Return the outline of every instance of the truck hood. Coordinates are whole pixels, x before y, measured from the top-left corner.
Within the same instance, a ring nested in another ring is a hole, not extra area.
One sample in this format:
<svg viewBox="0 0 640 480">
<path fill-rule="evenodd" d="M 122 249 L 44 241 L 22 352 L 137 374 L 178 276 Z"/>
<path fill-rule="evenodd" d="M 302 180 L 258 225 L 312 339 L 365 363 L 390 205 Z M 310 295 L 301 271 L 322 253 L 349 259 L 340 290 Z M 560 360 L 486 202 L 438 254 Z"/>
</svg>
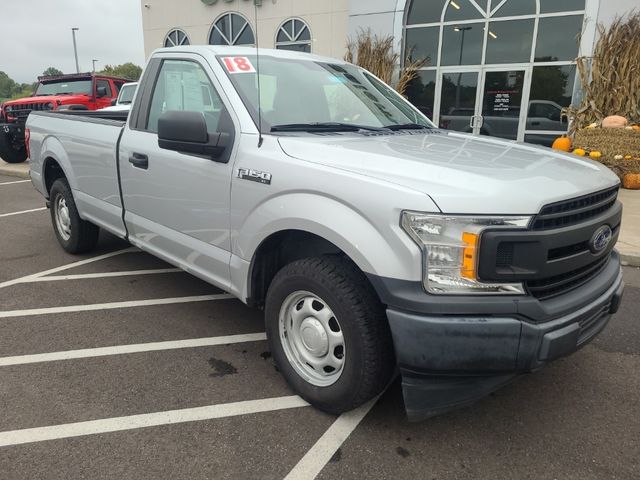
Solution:
<svg viewBox="0 0 640 480">
<path fill-rule="evenodd" d="M 58 105 L 58 101 L 62 104 L 73 104 L 86 101 L 90 96 L 83 94 L 76 94 L 72 95 L 61 95 L 39 96 L 34 96 L 5 102 L 4 105 L 6 106 L 27 105 L 37 103 L 54 103 L 54 105 Z"/>
<path fill-rule="evenodd" d="M 332 134 L 327 136 L 280 136 L 279 141 L 284 152 L 291 157 L 371 177 L 428 194 L 444 213 L 485 214 L 537 214 L 544 205 L 606 189 L 619 183 L 619 179 L 609 169 L 595 162 L 545 148 L 487 137 L 481 137 L 438 130 L 424 132 L 408 131 L 387 135 Z"/>
</svg>

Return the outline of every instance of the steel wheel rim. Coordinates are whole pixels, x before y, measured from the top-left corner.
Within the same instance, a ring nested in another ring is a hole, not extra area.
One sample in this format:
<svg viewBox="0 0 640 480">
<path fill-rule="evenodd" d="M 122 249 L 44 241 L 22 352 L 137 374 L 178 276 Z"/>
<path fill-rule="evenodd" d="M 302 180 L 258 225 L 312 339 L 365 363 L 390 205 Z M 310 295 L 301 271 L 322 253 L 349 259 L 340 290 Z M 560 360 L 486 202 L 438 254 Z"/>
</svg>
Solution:
<svg viewBox="0 0 640 480">
<path fill-rule="evenodd" d="M 63 195 L 59 195 L 54 203 L 54 216 L 57 230 L 63 240 L 68 241 L 71 237 L 71 223 L 69 209 Z"/>
<path fill-rule="evenodd" d="M 345 362 L 346 352 L 342 328 L 333 312 L 326 302 L 316 295 L 307 291 L 296 291 L 288 296 L 282 304 L 279 315 L 279 329 L 280 341 L 289 362 L 299 376 L 310 384 L 321 387 L 326 387 L 334 384 L 341 376 Z"/>
</svg>

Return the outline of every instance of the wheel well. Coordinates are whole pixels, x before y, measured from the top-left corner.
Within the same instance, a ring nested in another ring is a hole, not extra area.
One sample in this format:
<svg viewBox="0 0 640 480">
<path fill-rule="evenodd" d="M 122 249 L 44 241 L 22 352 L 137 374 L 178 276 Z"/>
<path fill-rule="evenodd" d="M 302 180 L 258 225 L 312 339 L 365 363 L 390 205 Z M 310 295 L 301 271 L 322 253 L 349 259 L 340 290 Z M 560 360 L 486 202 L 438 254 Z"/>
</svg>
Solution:
<svg viewBox="0 0 640 480">
<path fill-rule="evenodd" d="M 57 161 L 50 157 L 45 159 L 43 172 L 44 176 L 44 182 L 46 189 L 47 195 L 50 190 L 53 184 L 57 179 L 62 178 L 67 178 L 64 172 L 60 166 Z"/>
<path fill-rule="evenodd" d="M 286 265 L 299 259 L 328 254 L 341 255 L 348 257 L 342 250 L 332 243 L 321 237 L 308 232 L 296 230 L 289 230 L 274 233 L 262 242 L 254 255 L 250 269 L 249 304 L 263 307 L 268 288 L 278 271 Z"/>
</svg>

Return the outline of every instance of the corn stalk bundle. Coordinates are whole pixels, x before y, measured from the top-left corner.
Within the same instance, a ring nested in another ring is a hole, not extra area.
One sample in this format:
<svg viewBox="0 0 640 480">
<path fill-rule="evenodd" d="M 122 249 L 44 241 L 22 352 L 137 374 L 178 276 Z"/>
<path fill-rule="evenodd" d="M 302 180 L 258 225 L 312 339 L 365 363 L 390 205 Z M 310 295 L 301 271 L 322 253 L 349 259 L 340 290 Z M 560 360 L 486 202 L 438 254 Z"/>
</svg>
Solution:
<svg viewBox="0 0 640 480">
<path fill-rule="evenodd" d="M 625 117 L 633 123 L 640 123 L 640 12 L 634 12 L 623 18 L 618 16 L 607 30 L 602 24 L 598 25 L 599 39 L 596 45 L 593 57 L 578 57 L 577 66 L 584 93 L 583 99 L 579 107 L 568 107 L 565 114 L 573 118 L 571 134 L 578 129 L 583 128 L 610 115 L 619 115 Z"/>
<path fill-rule="evenodd" d="M 355 39 L 349 39 L 345 56 L 345 61 L 355 64 L 368 70 L 389 85 L 393 85 L 394 76 L 400 55 L 394 52 L 394 37 L 373 35 L 370 30 L 361 30 Z M 404 67 L 400 71 L 399 78 L 395 85 L 396 90 L 403 95 L 409 83 L 418 75 L 419 69 L 426 65 L 428 59 L 422 59 L 414 61 L 407 60 Z"/>
</svg>

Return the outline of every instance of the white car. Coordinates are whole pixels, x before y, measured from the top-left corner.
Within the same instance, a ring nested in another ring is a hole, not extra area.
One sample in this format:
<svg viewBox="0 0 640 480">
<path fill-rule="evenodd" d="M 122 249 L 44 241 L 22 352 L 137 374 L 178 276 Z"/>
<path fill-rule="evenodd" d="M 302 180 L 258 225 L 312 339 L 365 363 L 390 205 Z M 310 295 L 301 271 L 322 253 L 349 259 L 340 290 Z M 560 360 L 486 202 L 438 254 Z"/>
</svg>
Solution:
<svg viewBox="0 0 640 480">
<path fill-rule="evenodd" d="M 103 111 L 129 111 L 131 107 L 138 86 L 138 82 L 133 82 L 129 83 L 125 83 L 120 90 L 119 94 L 115 102 L 112 106 L 101 109 Z"/>
</svg>

